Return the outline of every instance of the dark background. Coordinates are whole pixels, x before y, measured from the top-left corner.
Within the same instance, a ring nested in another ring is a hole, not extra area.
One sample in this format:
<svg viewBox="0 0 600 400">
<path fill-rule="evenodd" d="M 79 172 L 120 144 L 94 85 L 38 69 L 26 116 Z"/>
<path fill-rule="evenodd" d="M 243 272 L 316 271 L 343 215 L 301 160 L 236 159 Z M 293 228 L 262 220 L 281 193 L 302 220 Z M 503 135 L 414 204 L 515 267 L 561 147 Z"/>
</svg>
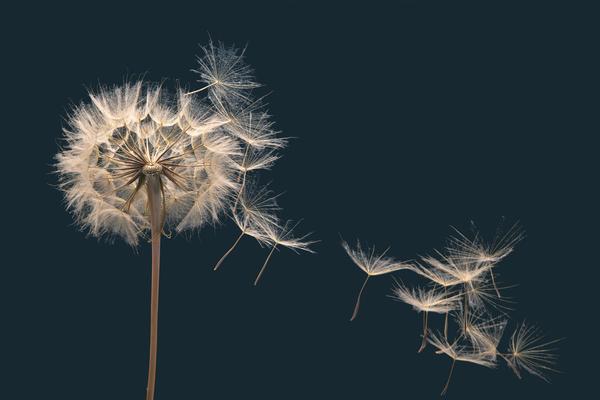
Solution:
<svg viewBox="0 0 600 400">
<path fill-rule="evenodd" d="M 597 278 L 597 219 L 590 211 L 597 182 L 596 150 L 590 136 L 598 134 L 597 122 L 589 124 L 591 115 L 597 115 L 597 91 L 590 85 L 597 48 L 597 13 L 574 5 L 524 2 L 494 7 L 405 3 L 384 7 L 373 2 L 335 7 L 285 1 L 275 5 L 205 4 L 117 5 L 24 6 L 4 12 L 5 88 L 3 168 L 4 231 L 2 357 L 4 368 L 0 399 L 142 399 L 146 389 L 150 247 L 142 244 L 136 253 L 122 243 L 110 245 L 82 235 L 65 211 L 50 168 L 69 105 L 86 99 L 86 90 L 144 74 L 147 79 L 194 85 L 194 57 L 209 38 L 248 46 L 247 59 L 271 94 L 268 100 L 278 128 L 295 138 L 267 179 L 286 192 L 281 202 L 288 218 L 304 218 L 300 230 L 314 232 L 316 255 L 296 255 L 286 250 L 276 254 L 258 287 L 251 284 L 267 252 L 247 238 L 216 274 L 211 267 L 236 238 L 236 229 L 229 224 L 163 242 L 157 400 L 240 398 L 280 399 L 295 398 L 438 398 L 451 362 L 430 349 L 418 355 L 420 319 L 409 307 L 387 298 L 393 280 L 387 275 L 370 281 L 358 320 L 348 322 L 363 275 L 342 252 L 340 238 L 367 240 L 405 260 L 441 247 L 452 225 L 465 229 L 473 219 L 488 236 L 502 217 L 522 223 L 528 236 L 499 268 L 501 283 L 519 285 L 508 292 L 516 302 L 510 329 L 524 318 L 540 325 L 550 338 L 567 337 L 560 345 L 560 374 L 551 375 L 552 385 L 528 375 L 520 382 L 504 365 L 495 370 L 458 363 L 447 398 L 587 398 L 585 385 L 594 383 L 586 362 L 594 357 L 593 296 L 585 285 Z M 398 273 L 398 278 L 417 283 L 411 273 Z"/>
</svg>

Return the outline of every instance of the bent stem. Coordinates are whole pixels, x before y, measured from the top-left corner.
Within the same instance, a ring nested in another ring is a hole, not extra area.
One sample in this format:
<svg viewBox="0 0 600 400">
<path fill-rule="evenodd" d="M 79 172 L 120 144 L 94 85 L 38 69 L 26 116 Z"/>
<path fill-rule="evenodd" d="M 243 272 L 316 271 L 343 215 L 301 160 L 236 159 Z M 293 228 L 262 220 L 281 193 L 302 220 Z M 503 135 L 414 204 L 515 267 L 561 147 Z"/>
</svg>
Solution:
<svg viewBox="0 0 600 400">
<path fill-rule="evenodd" d="M 240 235 L 239 235 L 237 239 L 231 247 L 220 259 L 215 266 L 213 270 L 216 271 L 220 266 L 226 258 L 235 248 L 241 239 L 245 234 L 245 231 L 242 231 Z"/>
<path fill-rule="evenodd" d="M 423 315 L 423 337 L 421 345 L 419 349 L 418 348 L 418 353 L 422 352 L 426 346 L 427 342 L 428 322 L 428 311 L 425 311 Z"/>
<path fill-rule="evenodd" d="M 356 302 L 353 313 L 351 317 L 350 321 L 353 321 L 356 317 L 358 313 L 360 306 L 360 302 L 363 291 L 367 283 L 370 276 L 368 273 L 367 276 L 358 294 Z"/>
<path fill-rule="evenodd" d="M 278 243 L 274 244 L 265 261 L 254 282 L 254 286 L 256 286 L 261 277 L 264 272 L 269 261 L 277 245 L 277 244 Z"/>
<path fill-rule="evenodd" d="M 155 390 L 157 355 L 157 339 L 158 317 L 159 291 L 160 253 L 160 242 L 162 230 L 162 204 L 161 199 L 162 187 L 162 183 L 159 176 L 155 175 L 148 175 L 146 185 L 150 215 L 151 228 L 152 262 L 151 293 L 150 318 L 150 341 L 149 356 L 148 379 L 146 400 L 153 400 Z"/>
<path fill-rule="evenodd" d="M 443 396 L 447 391 L 452 375 L 456 360 L 457 359 L 453 359 L 453 360 L 449 374 L 448 378 L 444 387 L 443 390 L 440 395 Z"/>
</svg>

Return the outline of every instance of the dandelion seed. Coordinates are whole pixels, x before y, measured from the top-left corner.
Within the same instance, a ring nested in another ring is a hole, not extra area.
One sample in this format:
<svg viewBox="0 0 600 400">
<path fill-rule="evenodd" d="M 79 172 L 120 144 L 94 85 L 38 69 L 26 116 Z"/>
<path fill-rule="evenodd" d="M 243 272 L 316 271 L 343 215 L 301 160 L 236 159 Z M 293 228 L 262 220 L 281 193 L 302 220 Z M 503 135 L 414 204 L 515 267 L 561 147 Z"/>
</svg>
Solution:
<svg viewBox="0 0 600 400">
<path fill-rule="evenodd" d="M 393 297 L 410 305 L 418 312 L 423 312 L 423 336 L 421 344 L 418 350 L 419 354 L 426 347 L 428 327 L 428 313 L 434 313 L 445 314 L 457 308 L 460 297 L 459 295 L 448 295 L 447 291 L 442 291 L 438 289 L 423 289 L 425 288 L 410 289 L 398 283 L 393 289 Z"/>
<path fill-rule="evenodd" d="M 405 269 L 410 269 L 414 268 L 411 264 L 397 261 L 385 255 L 389 249 L 378 255 L 375 252 L 375 248 L 363 250 L 360 241 L 357 241 L 356 248 L 352 249 L 346 241 L 342 241 L 342 246 L 348 255 L 357 266 L 367 274 L 364 282 L 358 294 L 355 306 L 350 321 L 355 319 L 359 310 L 361 297 L 368 280 L 372 276 L 381 275 Z"/>
<path fill-rule="evenodd" d="M 473 281 L 468 287 L 466 294 L 470 307 L 479 310 L 491 308 L 503 315 L 506 315 L 511 309 L 508 305 L 514 303 L 509 297 L 504 296 L 498 297 L 497 294 L 502 290 L 515 286 L 516 285 L 500 287 L 496 286 L 488 279 L 489 275 L 484 275 L 481 279 Z"/>
<path fill-rule="evenodd" d="M 227 257 L 235 248 L 243 236 L 247 235 L 256 239 L 261 244 L 269 244 L 269 239 L 259 227 L 268 224 L 276 224 L 278 221 L 275 213 L 280 209 L 276 202 L 277 197 L 265 186 L 257 188 L 258 183 L 252 183 L 243 187 L 240 194 L 234 203 L 232 211 L 232 218 L 240 230 L 240 233 L 235 242 L 216 264 L 214 270 L 218 269 Z"/>
<path fill-rule="evenodd" d="M 551 346 L 563 339 L 558 339 L 549 341 L 545 341 L 543 336 L 538 327 L 527 325 L 524 321 L 514 332 L 510 340 L 508 352 L 504 357 L 512 370 L 519 379 L 522 377 L 522 369 L 549 383 L 546 372 L 560 372 L 554 368 L 557 358 L 555 351 Z"/>
<path fill-rule="evenodd" d="M 516 222 L 503 233 L 502 224 L 498 227 L 496 234 L 491 242 L 484 241 L 474 224 L 472 228 L 474 232 L 473 238 L 469 238 L 454 227 L 456 234 L 450 238 L 447 250 L 451 257 L 456 260 L 460 264 L 469 264 L 484 265 L 489 264 L 490 268 L 489 273 L 491 277 L 492 283 L 496 289 L 497 296 L 500 297 L 500 292 L 497 290 L 494 275 L 492 268 L 500 261 L 513 252 L 514 248 L 523 238 L 524 234 L 518 222 Z"/>
<path fill-rule="evenodd" d="M 463 312 L 468 315 L 469 301 L 468 294 L 478 280 L 491 268 L 491 264 L 484 264 L 469 262 L 460 262 L 449 256 L 438 253 L 439 259 L 431 256 L 421 258 L 423 262 L 430 267 L 433 271 L 423 268 L 418 269 L 417 273 L 428 278 L 434 282 L 444 287 L 458 285 L 462 285 L 462 292 L 464 297 L 463 306 Z"/>
<path fill-rule="evenodd" d="M 258 224 L 258 228 L 272 247 L 259 272 L 254 282 L 254 286 L 257 285 L 267 266 L 274 252 L 277 247 L 286 247 L 296 252 L 299 251 L 314 252 L 309 246 L 317 242 L 315 241 L 310 241 L 306 238 L 311 234 L 307 234 L 301 237 L 293 237 L 293 231 L 301 221 L 294 223 L 291 221 L 286 221 L 283 225 L 264 222 Z"/>
<path fill-rule="evenodd" d="M 460 343 L 458 339 L 451 343 L 446 339 L 435 333 L 430 333 L 428 339 L 429 342 L 437 349 L 436 354 L 444 354 L 452 359 L 452 363 L 446 383 L 441 393 L 443 396 L 447 391 L 449 386 L 456 362 L 458 361 L 471 363 L 489 368 L 493 368 L 496 364 L 489 356 L 468 345 Z"/>
<path fill-rule="evenodd" d="M 498 351 L 498 346 L 502 337 L 508 321 L 502 317 L 493 317 L 482 314 L 470 313 L 466 321 L 462 321 L 464 314 L 460 313 L 457 315 L 459 326 L 467 328 L 462 332 L 464 337 L 468 338 L 476 350 L 481 354 L 488 357 L 495 362 L 498 355 L 502 355 Z"/>
<path fill-rule="evenodd" d="M 234 47 L 226 47 L 223 43 L 219 42 L 215 45 L 211 40 L 207 46 L 202 46 L 203 54 L 197 58 L 199 68 L 193 71 L 200 75 L 200 80 L 198 80 L 206 86 L 189 93 L 191 94 L 206 90 L 209 91 L 209 96 L 222 101 L 226 101 L 232 103 L 241 101 L 246 102 L 250 101 L 248 91 L 261 85 L 254 81 L 252 68 L 244 62 L 244 57 L 245 49 L 239 50 Z"/>
</svg>

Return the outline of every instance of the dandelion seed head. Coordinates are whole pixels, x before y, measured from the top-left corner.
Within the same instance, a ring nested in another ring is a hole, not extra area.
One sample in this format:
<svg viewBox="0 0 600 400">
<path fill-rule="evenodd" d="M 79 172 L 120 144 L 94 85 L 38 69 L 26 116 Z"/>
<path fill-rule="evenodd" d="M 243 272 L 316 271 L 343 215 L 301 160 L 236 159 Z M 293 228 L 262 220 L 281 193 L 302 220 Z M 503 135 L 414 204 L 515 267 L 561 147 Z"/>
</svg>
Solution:
<svg viewBox="0 0 600 400">
<path fill-rule="evenodd" d="M 206 111 L 206 106 L 187 99 L 181 91 L 171 96 L 159 86 L 135 82 L 111 88 L 102 88 L 96 93 L 90 94 L 91 102 L 77 107 L 69 119 L 69 125 L 65 132 L 66 146 L 57 156 L 57 168 L 60 175 L 60 185 L 64 192 L 68 207 L 73 211 L 81 225 L 98 237 L 106 234 L 120 236 L 133 245 L 137 244 L 139 235 L 149 229 L 143 185 L 145 177 L 156 175 L 160 177 L 165 206 L 169 211 L 166 221 L 176 231 L 200 227 L 206 223 L 217 221 L 227 201 L 227 197 L 237 186 L 235 179 L 237 172 L 231 157 L 239 152 L 235 139 L 224 130 L 218 128 L 223 124 L 215 124 L 215 116 Z"/>
<path fill-rule="evenodd" d="M 553 345 L 560 340 L 546 341 L 538 328 L 523 322 L 513 333 L 510 340 L 506 357 L 509 366 L 518 377 L 522 378 L 522 371 L 525 371 L 546 381 L 550 381 L 547 375 L 548 372 L 559 372 L 554 368 L 557 358 Z"/>
</svg>

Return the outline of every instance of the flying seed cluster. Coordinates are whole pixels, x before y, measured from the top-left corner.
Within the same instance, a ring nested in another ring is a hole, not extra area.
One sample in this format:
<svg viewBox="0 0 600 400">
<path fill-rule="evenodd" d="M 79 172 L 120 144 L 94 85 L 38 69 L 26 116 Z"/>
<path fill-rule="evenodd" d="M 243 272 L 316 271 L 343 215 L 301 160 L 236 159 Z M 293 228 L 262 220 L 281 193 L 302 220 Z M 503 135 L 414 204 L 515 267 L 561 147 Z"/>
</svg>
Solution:
<svg viewBox="0 0 600 400">
<path fill-rule="evenodd" d="M 374 248 L 366 251 L 359 244 L 354 250 L 344 241 L 342 245 L 355 264 L 368 275 L 360 291 L 351 320 L 356 319 L 361 295 L 370 276 L 406 269 L 411 270 L 426 281 L 426 286 L 409 287 L 401 283 L 396 283 L 392 297 L 409 305 L 423 316 L 423 327 L 421 343 L 418 352 L 422 352 L 429 342 L 434 348 L 436 354 L 444 354 L 452 360 L 449 376 L 441 394 L 446 394 L 456 362 L 466 362 L 490 368 L 496 367 L 502 360 L 520 379 L 524 371 L 547 381 L 547 372 L 556 371 L 554 367 L 556 357 L 551 346 L 558 341 L 545 341 L 539 329 L 522 322 L 509 337 L 505 352 L 498 350 L 509 320 L 506 303 L 496 282 L 495 269 L 513 250 L 515 246 L 524 236 L 517 223 L 502 234 L 501 229 L 491 242 L 486 242 L 475 230 L 472 238 L 458 231 L 448 240 L 447 245 L 442 251 L 435 251 L 434 256 L 421 257 L 419 261 L 410 263 L 396 261 L 384 254 L 376 255 Z M 443 319 L 443 327 L 439 333 L 429 327 L 429 314 L 439 314 Z"/>
</svg>

